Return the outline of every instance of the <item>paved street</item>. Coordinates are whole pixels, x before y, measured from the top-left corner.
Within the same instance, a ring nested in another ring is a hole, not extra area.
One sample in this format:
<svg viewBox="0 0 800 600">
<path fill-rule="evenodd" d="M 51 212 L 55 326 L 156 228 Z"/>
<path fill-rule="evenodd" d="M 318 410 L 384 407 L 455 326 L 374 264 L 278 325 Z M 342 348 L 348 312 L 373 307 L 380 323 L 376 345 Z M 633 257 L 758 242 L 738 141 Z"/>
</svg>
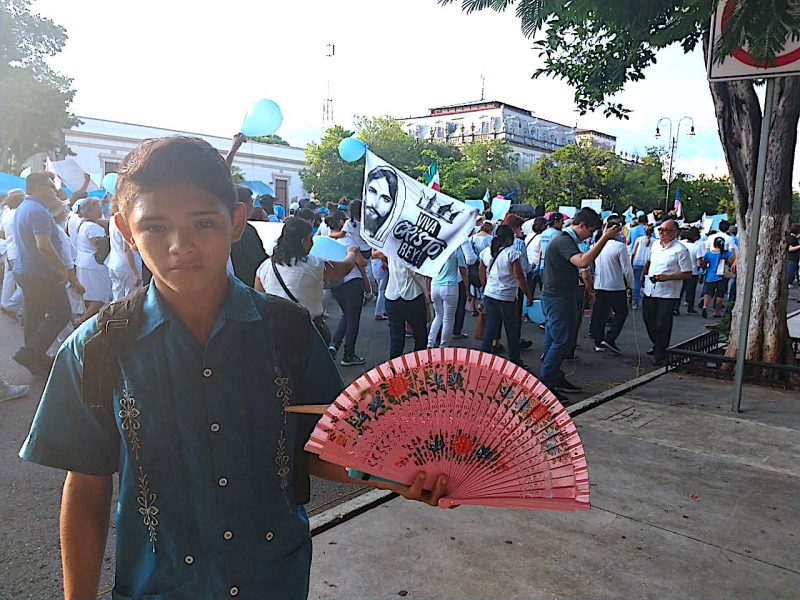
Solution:
<svg viewBox="0 0 800 600">
<path fill-rule="evenodd" d="M 5 524 L 0 533 L 0 598 L 21 598 L 39 599 L 59 597 L 61 587 L 58 542 L 58 509 L 64 473 L 27 463 L 16 456 L 24 440 L 41 394 L 43 382 L 33 379 L 9 358 L 22 342 L 19 325 L 0 315 L 0 375 L 15 383 L 31 383 L 29 397 L 0 404 L 0 520 Z M 580 339 L 579 362 L 565 364 L 570 380 L 583 386 L 584 393 L 572 396 L 577 401 L 629 380 L 652 368 L 649 357 L 645 355 L 649 343 L 639 311 L 629 318 L 619 342 L 623 355 L 595 354 L 590 339 L 586 338 L 588 320 L 584 321 Z M 341 369 L 347 383 L 388 358 L 388 327 L 386 321 L 374 321 L 374 304 L 368 304 L 363 314 L 357 352 L 367 358 L 367 365 Z M 361 487 L 333 484 L 317 480 L 312 483 L 312 497 L 309 509 L 312 515 L 362 492 Z M 707 322 L 698 316 L 682 316 L 675 319 L 673 342 L 681 341 L 702 332 Z M 534 372 L 538 369 L 542 334 L 536 325 L 523 325 L 523 336 L 535 342 L 533 348 L 522 354 Z M 101 591 L 110 590 L 113 571 L 113 534 L 111 535 Z M 473 332 L 475 319 L 468 315 L 465 332 Z M 331 303 L 332 325 L 337 323 L 338 308 Z M 478 342 L 469 339 L 460 341 L 462 346 L 477 347 Z"/>
</svg>

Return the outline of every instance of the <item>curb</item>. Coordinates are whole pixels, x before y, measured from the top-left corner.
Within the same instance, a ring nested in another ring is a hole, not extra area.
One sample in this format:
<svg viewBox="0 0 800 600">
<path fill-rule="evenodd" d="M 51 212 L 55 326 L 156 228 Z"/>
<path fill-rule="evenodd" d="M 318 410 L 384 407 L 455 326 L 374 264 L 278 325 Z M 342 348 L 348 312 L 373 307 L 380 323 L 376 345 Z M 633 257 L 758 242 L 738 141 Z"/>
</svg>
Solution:
<svg viewBox="0 0 800 600">
<path fill-rule="evenodd" d="M 312 537 L 351 519 L 394 498 L 397 494 L 388 490 L 374 489 L 365 493 L 310 518 L 310 528 Z"/>
<path fill-rule="evenodd" d="M 312 537 L 328 530 L 385 503 L 398 496 L 396 493 L 386 490 L 374 489 L 368 492 L 310 518 L 310 527 Z M 655 370 L 568 407 L 566 411 L 572 417 L 579 415 L 644 385 L 667 373 L 667 368 L 663 367 Z"/>
<path fill-rule="evenodd" d="M 566 408 L 566 412 L 572 417 L 577 416 L 607 402 L 625 394 L 654 380 L 667 373 L 667 367 L 661 367 L 650 372 L 591 397 Z"/>
</svg>

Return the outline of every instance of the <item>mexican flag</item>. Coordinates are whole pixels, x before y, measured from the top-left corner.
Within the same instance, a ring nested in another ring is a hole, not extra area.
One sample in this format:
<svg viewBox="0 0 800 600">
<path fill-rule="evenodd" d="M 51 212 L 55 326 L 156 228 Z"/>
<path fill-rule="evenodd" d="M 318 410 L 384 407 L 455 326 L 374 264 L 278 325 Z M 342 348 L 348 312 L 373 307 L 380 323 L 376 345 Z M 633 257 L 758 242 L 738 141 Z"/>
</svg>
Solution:
<svg viewBox="0 0 800 600">
<path fill-rule="evenodd" d="M 434 160 L 424 174 L 424 178 L 428 186 L 429 187 L 436 191 L 440 191 L 440 182 L 437 161 Z"/>
</svg>

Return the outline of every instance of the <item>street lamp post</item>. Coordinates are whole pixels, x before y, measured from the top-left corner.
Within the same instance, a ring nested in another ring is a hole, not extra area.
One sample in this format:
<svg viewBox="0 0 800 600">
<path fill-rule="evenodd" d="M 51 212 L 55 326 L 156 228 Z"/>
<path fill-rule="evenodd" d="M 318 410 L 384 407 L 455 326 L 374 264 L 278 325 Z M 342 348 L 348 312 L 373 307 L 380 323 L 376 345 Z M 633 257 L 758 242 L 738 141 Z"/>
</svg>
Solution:
<svg viewBox="0 0 800 600">
<path fill-rule="evenodd" d="M 673 179 L 673 174 L 674 156 L 677 149 L 681 125 L 687 119 L 690 123 L 689 137 L 695 137 L 695 129 L 692 118 L 688 116 L 684 116 L 678 122 L 675 138 L 672 135 L 672 128 L 673 124 L 671 119 L 667 117 L 662 117 L 657 123 L 655 136 L 657 139 L 661 137 L 660 128 L 661 123 L 665 121 L 669 123 L 669 159 L 667 176 L 665 206 L 665 216 L 669 212 L 668 208 L 670 196 L 671 183 Z"/>
</svg>

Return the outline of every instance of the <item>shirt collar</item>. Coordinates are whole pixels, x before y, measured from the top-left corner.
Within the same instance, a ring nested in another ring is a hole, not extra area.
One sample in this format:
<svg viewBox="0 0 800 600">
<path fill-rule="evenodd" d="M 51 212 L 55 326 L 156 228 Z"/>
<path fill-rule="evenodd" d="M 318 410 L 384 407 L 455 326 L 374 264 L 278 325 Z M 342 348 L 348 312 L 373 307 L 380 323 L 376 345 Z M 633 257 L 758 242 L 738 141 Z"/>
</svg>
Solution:
<svg viewBox="0 0 800 600">
<path fill-rule="evenodd" d="M 234 276 L 228 272 L 228 288 L 223 306 L 217 319 L 214 331 L 218 331 L 227 321 L 244 322 L 251 322 L 260 320 L 261 316 L 256 307 L 251 293 L 248 287 Z M 148 289 L 143 306 L 143 319 L 136 339 L 142 340 L 172 318 L 173 313 L 169 306 L 157 289 L 155 285 L 151 284 Z"/>
</svg>

